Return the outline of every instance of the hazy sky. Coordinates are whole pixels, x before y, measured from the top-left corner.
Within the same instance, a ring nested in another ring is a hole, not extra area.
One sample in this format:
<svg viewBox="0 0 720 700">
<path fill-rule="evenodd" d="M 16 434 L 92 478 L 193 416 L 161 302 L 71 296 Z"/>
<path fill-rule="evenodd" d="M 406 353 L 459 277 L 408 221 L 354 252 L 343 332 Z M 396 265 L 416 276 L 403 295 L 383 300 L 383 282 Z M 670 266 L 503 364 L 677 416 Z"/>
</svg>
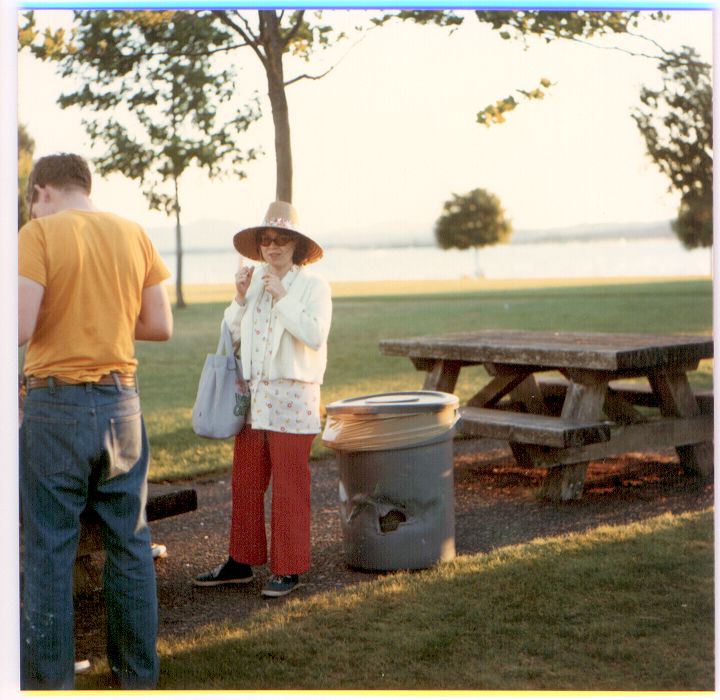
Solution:
<svg viewBox="0 0 720 700">
<path fill-rule="evenodd" d="M 449 196 L 481 187 L 497 194 L 517 229 L 668 219 L 675 216 L 679 197 L 667 192 L 667 180 L 645 154 L 644 142 L 629 112 L 639 103 L 641 85 L 660 85 L 655 61 L 612 50 L 570 42 L 553 43 L 505 41 L 470 15 L 453 35 L 446 29 L 399 24 L 372 31 L 357 46 L 348 40 L 318 63 L 317 73 L 344 55 L 342 62 L 323 80 L 300 82 L 288 88 L 295 171 L 294 199 L 304 225 L 328 242 L 367 229 L 429 231 Z M 245 143 L 264 147 L 266 156 L 248 166 L 248 180 L 212 182 L 204 174 L 188 173 L 182 181 L 181 198 L 185 223 L 214 217 L 244 224 L 258 223 L 275 190 L 272 124 L 262 71 L 252 52 L 234 53 L 242 68 L 238 100 L 257 88 L 263 97 L 264 119 L 246 133 Z M 18 60 L 18 116 L 36 141 L 36 156 L 63 149 L 92 156 L 78 109 L 61 110 L 55 103 L 58 95 L 72 86 L 55 75 L 54 69 L 23 53 Z M 712 46 L 711 11 L 673 10 L 669 24 L 646 23 L 641 31 L 669 47 L 691 44 L 709 60 Z M 150 227 L 170 223 L 164 215 L 149 211 L 136 185 L 118 175 L 107 182 L 97 180 L 94 195 L 99 206 L 120 211 Z M 543 77 L 555 82 L 545 100 L 524 103 L 502 124 L 488 128 L 475 122 L 477 111 L 519 89 L 533 89 Z M 649 43 L 624 37 L 594 43 L 651 52 Z M 354 23 L 370 12 L 333 10 L 326 13 L 328 20 Z M 55 25 L 68 21 L 67 11 L 37 10 L 40 21 Z"/>
</svg>

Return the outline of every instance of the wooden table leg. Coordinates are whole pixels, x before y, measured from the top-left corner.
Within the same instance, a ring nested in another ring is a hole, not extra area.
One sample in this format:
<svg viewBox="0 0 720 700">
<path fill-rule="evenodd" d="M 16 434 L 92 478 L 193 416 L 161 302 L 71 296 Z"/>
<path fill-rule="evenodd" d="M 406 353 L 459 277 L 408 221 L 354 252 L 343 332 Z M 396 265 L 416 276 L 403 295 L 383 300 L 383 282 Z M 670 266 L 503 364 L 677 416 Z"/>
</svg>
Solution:
<svg viewBox="0 0 720 700">
<path fill-rule="evenodd" d="M 502 373 L 491 377 L 490 381 L 478 392 L 468 400 L 467 405 L 477 407 L 491 407 L 496 405 L 500 399 L 513 391 L 516 387 L 524 382 L 527 377 L 527 373 L 523 372 L 519 373 Z"/>
<path fill-rule="evenodd" d="M 456 361 L 446 360 L 435 360 L 430 367 L 428 367 L 423 387 L 424 390 L 438 391 L 449 393 L 453 393 L 458 378 L 462 363 Z"/>
<path fill-rule="evenodd" d="M 563 405 L 561 417 L 572 422 L 592 422 L 600 419 L 608 384 L 607 378 L 600 373 L 590 372 L 574 373 L 568 377 L 571 381 Z M 548 470 L 541 487 L 540 496 L 553 501 L 564 501 L 580 499 L 582 492 L 589 462 L 581 462 L 575 464 L 553 467 Z"/>
<path fill-rule="evenodd" d="M 577 500 L 581 497 L 585 481 L 588 463 L 584 462 L 576 464 L 553 467 L 549 468 L 542 482 L 539 494 L 541 498 L 556 502 Z"/>
<path fill-rule="evenodd" d="M 511 401 L 517 401 L 523 404 L 528 413 L 546 414 L 549 412 L 533 372 L 539 369 L 524 367 L 520 368 L 505 364 L 489 363 L 484 363 L 484 367 L 491 380 L 467 401 L 467 405 L 474 407 L 493 407 L 503 398 L 509 394 Z"/>
<path fill-rule="evenodd" d="M 530 374 L 520 383 L 514 388 L 510 395 L 512 400 L 520 401 L 529 413 L 544 415 L 548 415 L 550 411 L 543 397 L 542 392 L 534 375 Z"/>
<path fill-rule="evenodd" d="M 659 407 L 663 416 L 691 417 L 700 414 L 700 409 L 685 372 L 674 373 L 664 372 L 654 374 L 648 377 L 653 391 L 658 398 Z M 706 481 L 712 481 L 714 470 L 713 445 L 710 441 L 689 445 L 677 446 L 676 450 L 683 466 L 690 471 L 701 476 Z"/>
</svg>

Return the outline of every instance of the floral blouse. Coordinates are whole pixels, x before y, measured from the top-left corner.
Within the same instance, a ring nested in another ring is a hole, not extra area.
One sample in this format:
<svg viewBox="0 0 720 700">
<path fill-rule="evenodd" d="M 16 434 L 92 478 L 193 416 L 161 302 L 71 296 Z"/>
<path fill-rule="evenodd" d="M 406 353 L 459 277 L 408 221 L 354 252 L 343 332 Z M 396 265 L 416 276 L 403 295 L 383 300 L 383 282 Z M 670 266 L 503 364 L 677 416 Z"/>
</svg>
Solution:
<svg viewBox="0 0 720 700">
<path fill-rule="evenodd" d="M 250 380 L 251 402 L 249 421 L 253 429 L 300 434 L 314 434 L 320 432 L 320 388 L 319 384 L 286 379 L 269 380 L 268 372 L 273 344 L 274 329 L 272 311 L 274 300 L 268 292 L 264 292 L 252 309 L 248 309 L 253 315 L 252 355 Z M 298 274 L 298 267 L 294 265 L 282 279 L 283 286 L 288 290 Z"/>
</svg>

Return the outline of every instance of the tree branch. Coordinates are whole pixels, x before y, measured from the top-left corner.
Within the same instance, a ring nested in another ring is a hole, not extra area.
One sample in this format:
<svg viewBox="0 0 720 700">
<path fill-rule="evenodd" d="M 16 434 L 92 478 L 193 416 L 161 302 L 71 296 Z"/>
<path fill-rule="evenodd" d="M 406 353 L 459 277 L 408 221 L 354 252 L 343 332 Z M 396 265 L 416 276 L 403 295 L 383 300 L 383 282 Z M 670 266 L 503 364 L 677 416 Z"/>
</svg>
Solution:
<svg viewBox="0 0 720 700">
<path fill-rule="evenodd" d="M 157 56 L 180 57 L 186 57 L 209 56 L 218 53 L 227 52 L 232 50 L 250 45 L 249 43 L 242 43 L 199 51 L 188 51 L 186 50 L 174 52 L 167 51 L 161 52 L 142 52 L 130 54 L 120 54 L 120 58 L 149 57 Z"/>
<path fill-rule="evenodd" d="M 304 10 L 300 10 L 298 13 L 297 19 L 293 27 L 287 33 L 283 40 L 283 47 L 286 47 L 292 40 L 296 36 L 302 25 L 304 17 Z"/>
<path fill-rule="evenodd" d="M 264 67 L 266 67 L 266 58 L 260 50 L 258 45 L 259 41 L 252 31 L 246 19 L 238 15 L 245 25 L 245 29 L 231 19 L 225 11 L 213 10 L 212 14 L 224 24 L 232 29 L 241 36 L 247 45 L 251 46 Z"/>
<path fill-rule="evenodd" d="M 258 44 L 259 38 L 254 33 L 248 20 L 245 16 L 241 15 L 237 15 L 242 21 L 245 27 L 245 31 L 248 36 L 252 37 L 254 43 Z"/>
<path fill-rule="evenodd" d="M 616 51 L 635 57 L 641 57 L 658 61 L 666 61 L 674 59 L 677 61 L 678 57 L 677 53 L 666 49 L 657 41 L 641 34 L 626 31 L 625 33 L 631 36 L 645 40 L 655 45 L 664 55 L 650 54 L 640 51 L 635 51 L 618 46 L 602 46 L 575 36 L 565 38 L 583 45 L 598 49 Z M 707 67 L 709 64 L 703 61 L 699 61 L 685 59 L 680 62 L 685 65 L 692 65 L 700 67 Z M 539 37 L 547 39 L 554 38 L 553 35 L 544 34 Z"/>
<path fill-rule="evenodd" d="M 117 53 L 117 60 L 138 59 L 152 57 L 194 57 L 207 56 L 253 45 L 250 43 L 240 43 L 237 44 L 199 51 L 191 51 L 187 50 L 177 51 L 142 51 L 134 53 Z M 53 54 L 52 60 L 59 61 L 63 61 L 67 59 L 77 59 L 77 52 L 57 52 Z"/>
<path fill-rule="evenodd" d="M 285 87 L 289 86 L 304 79 L 313 80 L 318 80 L 324 77 L 330 73 L 338 64 L 336 64 L 330 68 L 322 74 L 313 76 L 308 74 L 302 74 L 295 77 L 289 80 L 284 82 Z"/>
<path fill-rule="evenodd" d="M 367 37 L 367 33 L 366 33 L 356 41 L 343 55 L 339 60 L 326 71 L 319 75 L 313 76 L 314 75 L 305 74 L 299 75 L 284 83 L 285 87 L 304 79 L 313 80 L 319 80 L 327 75 L 344 61 L 347 56 Z M 367 32 L 371 31 L 376 27 L 372 27 L 367 30 Z"/>
</svg>

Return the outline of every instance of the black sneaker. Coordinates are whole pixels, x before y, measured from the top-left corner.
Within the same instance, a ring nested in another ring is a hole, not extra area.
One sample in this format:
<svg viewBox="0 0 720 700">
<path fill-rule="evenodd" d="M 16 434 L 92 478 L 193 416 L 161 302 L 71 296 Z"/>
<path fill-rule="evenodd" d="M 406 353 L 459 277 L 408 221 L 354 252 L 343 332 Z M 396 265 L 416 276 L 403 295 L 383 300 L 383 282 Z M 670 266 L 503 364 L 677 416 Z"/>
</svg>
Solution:
<svg viewBox="0 0 720 700">
<path fill-rule="evenodd" d="M 261 594 L 266 597 L 279 597 L 287 595 L 300 586 L 299 577 L 296 573 L 295 575 L 273 576 L 262 589 Z"/>
<path fill-rule="evenodd" d="M 253 574 L 250 565 L 238 563 L 231 559 L 224 563 L 207 573 L 197 576 L 194 580 L 194 585 L 199 586 L 216 586 L 230 584 L 248 583 L 253 580 Z"/>
</svg>

